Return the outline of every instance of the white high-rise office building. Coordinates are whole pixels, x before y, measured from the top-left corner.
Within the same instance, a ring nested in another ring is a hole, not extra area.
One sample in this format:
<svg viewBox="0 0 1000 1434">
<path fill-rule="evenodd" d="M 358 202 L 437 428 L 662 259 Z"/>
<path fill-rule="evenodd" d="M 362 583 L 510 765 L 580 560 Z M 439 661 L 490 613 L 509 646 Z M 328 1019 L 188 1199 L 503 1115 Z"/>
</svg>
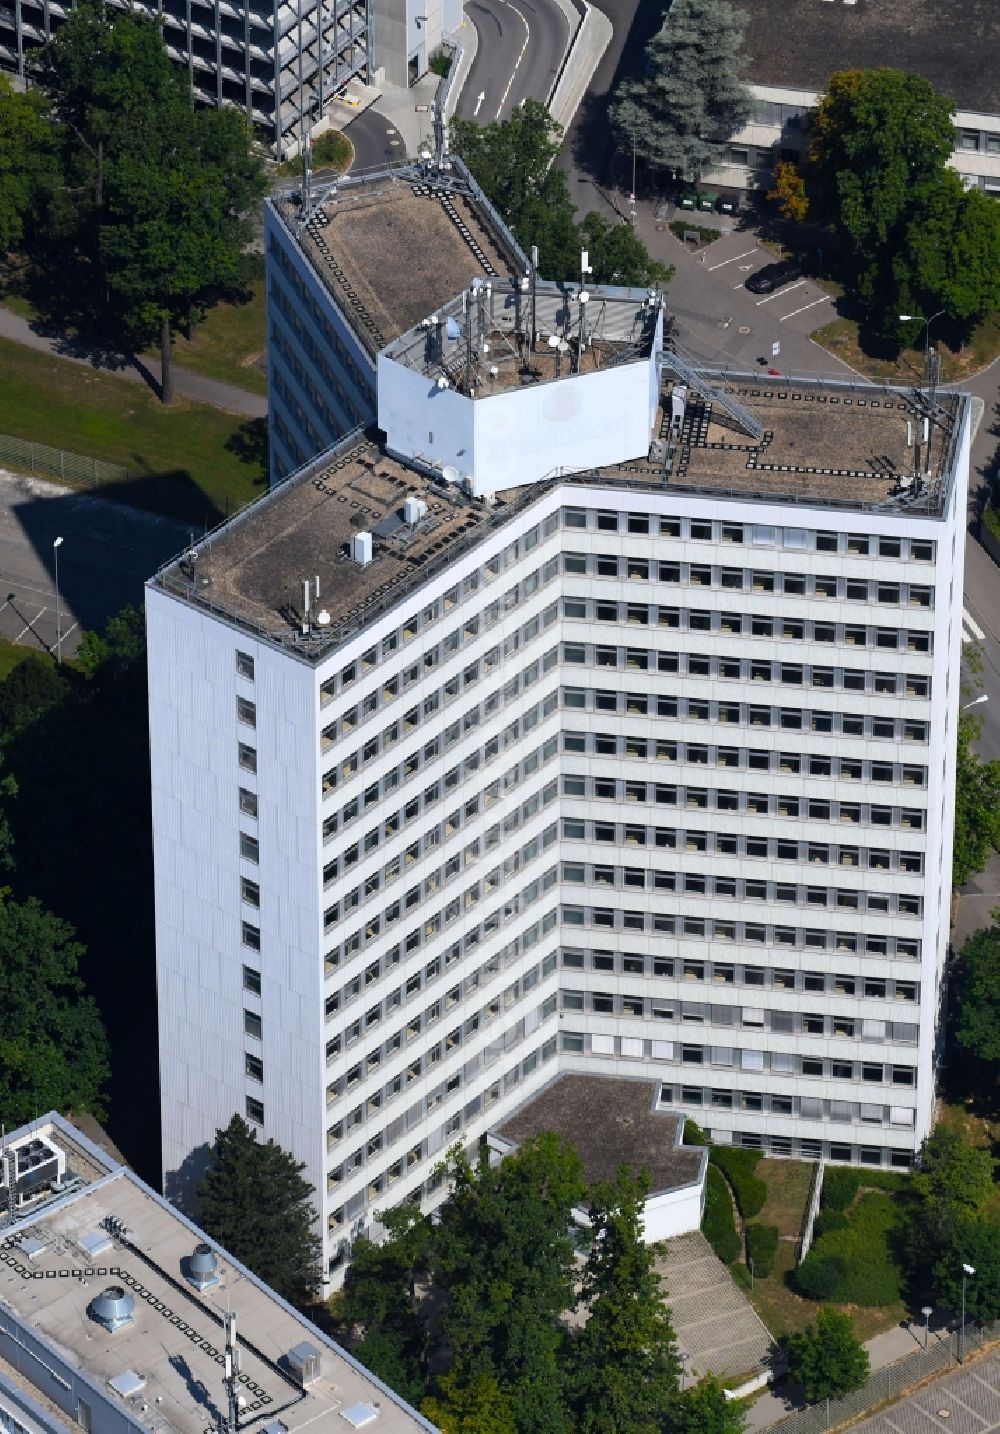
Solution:
<svg viewBox="0 0 1000 1434">
<path fill-rule="evenodd" d="M 164 1163 L 169 1192 L 236 1109 L 298 1155 L 317 1189 L 331 1274 L 378 1210 L 405 1198 L 437 1199 L 433 1170 L 447 1146 L 485 1135 L 562 1070 L 658 1080 L 662 1103 L 694 1115 L 716 1140 L 783 1154 L 906 1168 L 931 1125 L 943 964 L 947 949 L 969 404 L 963 396 L 753 377 L 714 390 L 663 342 L 667 319 L 660 295 L 517 278 L 474 281 L 385 345 L 377 359 L 378 428 L 350 435 L 157 575 L 147 589 Z"/>
</svg>

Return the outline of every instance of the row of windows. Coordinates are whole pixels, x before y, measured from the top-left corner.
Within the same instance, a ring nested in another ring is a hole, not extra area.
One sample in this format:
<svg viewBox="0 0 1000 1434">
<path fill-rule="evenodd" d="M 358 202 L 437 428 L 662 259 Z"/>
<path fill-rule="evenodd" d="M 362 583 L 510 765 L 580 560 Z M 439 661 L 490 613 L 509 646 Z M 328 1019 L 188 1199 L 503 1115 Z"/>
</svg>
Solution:
<svg viewBox="0 0 1000 1434">
<path fill-rule="evenodd" d="M 564 1011 L 672 1022 L 687 1025 L 737 1027 L 785 1034 L 871 1041 L 916 1044 L 920 1027 L 914 1022 L 898 1022 L 817 1012 L 801 1012 L 721 1005 L 634 994 L 563 989 L 560 1006 Z"/>
<path fill-rule="evenodd" d="M 717 656 L 650 649 L 567 642 L 562 645 L 563 662 L 629 672 L 659 672 L 703 678 L 770 683 L 875 694 L 879 696 L 928 698 L 932 682 L 927 675 L 886 672 L 741 658 L 737 656 Z"/>
<path fill-rule="evenodd" d="M 557 511 L 485 560 L 482 568 L 473 571 L 438 598 L 434 599 L 405 619 L 401 627 L 388 634 L 324 682 L 320 690 L 321 706 L 375 668 L 466 600 L 537 548 L 539 543 L 556 532 L 560 523 L 560 515 Z M 558 571 L 558 559 L 553 558 L 541 571 L 544 583 L 550 581 Z M 467 640 L 478 632 L 478 625 L 470 629 L 472 622 L 478 623 L 479 615 L 467 619 L 461 640 Z M 517 586 L 498 600 L 501 609 L 516 605 L 519 598 L 511 598 Z"/>
<path fill-rule="evenodd" d="M 650 626 L 684 631 L 832 644 L 892 651 L 927 653 L 932 652 L 933 636 L 930 630 L 876 626 L 838 622 L 823 622 L 793 617 L 778 617 L 738 612 L 588 598 L 580 596 L 563 598 L 563 614 L 566 618 L 602 623 L 623 624 L 634 627 Z"/>
<path fill-rule="evenodd" d="M 439 1041 L 422 1054 L 413 1058 L 392 1078 L 330 1125 L 327 1130 L 328 1153 L 411 1085 L 424 1079 L 438 1066 L 447 1061 L 461 1045 L 504 1013 L 510 1011 L 535 990 L 541 980 L 555 971 L 556 961 L 554 954 L 532 968 L 486 1004 L 470 1014 Z M 433 1007 L 413 1013 L 406 1027 L 395 1033 L 386 1044 L 383 1054 L 385 1059 L 434 1025 L 443 1013 L 429 1014 L 440 1002 L 435 1002 Z M 525 1016 L 501 1032 L 498 1038 L 502 1049 L 511 1049 L 525 1032 Z M 533 1026 L 556 1012 L 556 997 L 554 992 L 534 1011 Z M 334 1082 L 328 1089 L 328 1107 L 352 1089 L 346 1075 L 341 1082 Z M 377 1066 L 368 1055 L 359 1081 L 370 1079 Z"/>
<path fill-rule="evenodd" d="M 645 715 L 692 721 L 707 721 L 786 731 L 802 731 L 830 735 L 846 735 L 865 738 L 925 743 L 929 740 L 930 724 L 926 721 L 875 716 L 820 709 L 790 708 L 688 697 L 663 696 L 618 690 L 563 687 L 562 704 L 565 709 L 615 713 L 626 716 Z"/>
<path fill-rule="evenodd" d="M 795 573 L 673 561 L 657 561 L 643 557 L 602 553 L 564 552 L 562 569 L 565 574 L 716 588 L 751 594 L 778 594 L 871 604 L 904 605 L 926 609 L 933 608 L 934 590 L 931 586 L 808 573 Z"/>
<path fill-rule="evenodd" d="M 906 808 L 768 793 L 659 783 L 602 777 L 590 778 L 567 773 L 562 779 L 562 794 L 572 797 L 685 808 L 818 821 L 902 828 L 915 831 L 924 830 L 926 813 L 920 808 Z M 849 861 L 843 864 L 857 865 L 858 861 Z"/>
<path fill-rule="evenodd" d="M 934 561 L 935 543 L 925 540 L 828 531 L 683 517 L 624 512 L 617 510 L 563 509 L 564 525 L 570 529 L 592 529 L 596 531 L 677 538 L 727 544 L 745 544 L 760 547 L 782 547 L 787 550 L 842 553 L 852 556 L 872 556 L 930 562 Z"/>
<path fill-rule="evenodd" d="M 704 1107 L 710 1112 L 739 1110 L 755 1113 L 767 1112 L 781 1116 L 796 1116 L 813 1121 L 826 1120 L 852 1124 L 887 1125 L 912 1128 L 914 1124 L 914 1111 L 909 1107 L 843 1100 L 829 1100 L 811 1096 L 791 1096 L 723 1088 L 662 1084 L 659 1099 L 660 1107 L 672 1107 L 676 1101 L 688 1107 Z M 760 1134 L 738 1137 L 733 1143 L 750 1148 L 762 1148 Z M 831 1152 L 830 1159 L 853 1160 L 850 1146 L 836 1146 L 836 1155 Z M 780 1148 L 772 1146 L 776 1153 L 791 1154 L 782 1144 Z M 880 1158 L 870 1158 L 865 1164 L 880 1164 Z M 881 1152 L 875 1150 L 872 1155 L 880 1157 Z"/>
<path fill-rule="evenodd" d="M 768 1071 L 772 1074 L 851 1081 L 866 1084 L 913 1088 L 917 1083 L 917 1069 L 913 1066 L 821 1056 L 811 1056 L 773 1050 L 757 1050 L 596 1033 L 585 1034 L 565 1031 L 563 1049 L 572 1050 L 574 1046 L 565 1044 L 574 1037 L 584 1043 L 576 1049 L 594 1054 L 681 1064 L 688 1066 L 739 1070 L 750 1073 Z"/>
<path fill-rule="evenodd" d="M 589 927 L 605 931 L 622 931 L 693 938 L 703 943 L 718 931 L 720 923 L 706 918 L 627 909 L 563 905 L 560 922 L 566 927 Z M 840 954 L 867 954 L 915 960 L 920 958 L 921 941 L 917 938 L 881 936 L 874 937 L 863 933 L 822 928 L 794 928 L 770 927 L 772 944 L 798 946 L 810 950 L 830 950 Z M 775 933 L 793 932 L 794 939 L 785 940 L 780 934 L 775 942 Z"/>
<path fill-rule="evenodd" d="M 274 448 L 283 447 L 292 458 L 290 464 L 281 456 L 280 451 L 275 454 L 274 463 L 275 474 L 282 479 L 307 462 L 308 456 L 301 447 L 276 404 L 272 404 L 270 411 L 270 422 L 273 434 L 278 441 Z M 277 392 L 281 389 L 280 375 L 274 374 L 271 381 Z"/>
<path fill-rule="evenodd" d="M 553 1035 L 513 1066 L 483 1092 L 468 1102 L 463 1109 L 454 1112 L 422 1145 L 424 1159 L 435 1155 L 484 1110 L 492 1106 L 503 1095 L 511 1094 L 521 1082 L 533 1076 L 543 1064 L 552 1059 L 557 1051 L 557 1037 Z M 377 1199 L 404 1171 L 400 1169 L 401 1160 L 397 1159 L 379 1176 L 374 1176 L 364 1188 L 356 1192 L 328 1214 L 327 1225 L 331 1234 L 342 1229 L 361 1214 L 368 1203 Z M 426 1180 L 408 1189 L 406 1198 L 411 1201 L 432 1197 L 446 1178 L 443 1164 L 437 1163 Z M 350 1247 L 345 1239 L 329 1262 L 331 1272 L 349 1256 Z"/>
<path fill-rule="evenodd" d="M 508 924 L 524 913 L 552 887 L 556 878 L 556 871 L 552 868 L 543 878 L 527 883 L 509 896 L 503 904 L 465 932 L 461 940 L 462 957 L 466 959 L 484 942 L 497 934 Z M 517 939 L 522 955 L 532 950 L 542 937 L 555 928 L 559 916 L 553 908 L 526 928 Z M 362 1035 L 362 1021 L 357 1019 L 343 1031 L 336 1032 L 326 1041 L 326 1059 L 328 1065 L 354 1044 Z M 368 937 L 365 931 L 358 930 L 327 956 L 327 970 L 339 962 L 347 963 L 361 952 Z M 414 955 L 429 937 L 421 926 L 410 931 L 401 942 L 404 959 Z M 383 1048 L 377 1047 L 366 1059 L 377 1064 Z M 457 942 L 450 948 L 457 951 Z"/>
<path fill-rule="evenodd" d="M 644 824 L 595 820 L 589 821 L 576 817 L 563 817 L 562 834 L 565 839 L 582 840 L 618 846 L 645 847 L 721 854 L 752 859 L 790 861 L 813 865 L 832 865 L 873 870 L 896 870 L 911 874 L 921 874 L 924 868 L 924 854 L 919 851 L 894 851 L 824 842 L 739 834 L 731 831 L 714 831 L 694 828 L 648 827 Z M 650 875 L 642 872 L 626 885 L 640 885 L 639 876 Z M 669 878 L 663 889 L 674 889 Z"/>
<path fill-rule="evenodd" d="M 375 882 L 371 889 L 390 883 L 422 855 L 446 843 L 479 815 L 489 811 L 498 801 L 537 773 L 557 754 L 558 738 L 551 737 L 479 792 L 469 798 L 439 823 L 419 825 L 420 835 L 382 869 L 381 878 L 376 872 L 366 880 Z M 328 886 L 340 875 L 351 869 L 361 857 L 377 850 L 381 843 L 389 840 L 420 814 L 428 811 L 442 796 L 442 783 L 432 784 L 403 808 L 389 815 L 383 823 L 367 832 L 363 841 L 353 843 L 324 866 L 324 885 Z M 551 782 L 506 814 L 503 821 L 487 831 L 482 838 L 488 850 L 497 845 L 501 835 L 510 834 L 538 811 L 540 801 L 547 805 L 557 794 L 555 778 Z M 467 858 L 479 856 L 479 837 L 467 850 Z M 463 763 L 459 770 L 474 772 Z"/>
<path fill-rule="evenodd" d="M 320 434 L 302 404 L 296 392 L 287 382 L 281 369 L 272 365 L 271 374 L 271 385 L 280 397 L 285 408 L 292 413 L 300 429 L 309 441 L 312 452 L 318 452 L 325 444 L 328 436 Z M 289 445 L 297 457 L 302 451 L 289 436 Z"/>
<path fill-rule="evenodd" d="M 281 357 L 284 365 L 283 373 L 291 370 L 301 391 L 305 394 L 314 412 L 325 425 L 327 442 L 343 427 L 350 429 L 361 425 L 368 413 L 355 404 L 338 381 L 333 380 L 328 389 L 321 389 L 314 378 L 316 371 L 314 364 L 304 364 L 278 324 L 271 322 L 270 343 Z M 300 343 L 307 349 L 315 349 L 298 316 L 288 305 L 279 303 L 286 319 L 296 331 Z M 331 390 L 335 390 L 345 416 L 346 422 L 330 409 L 327 398 Z M 272 283 L 272 294 L 277 287 Z"/>
<path fill-rule="evenodd" d="M 558 649 L 552 649 L 528 664 L 449 724 L 442 726 L 437 714 L 441 709 L 440 692 L 431 693 L 419 705 L 414 707 L 323 773 L 322 792 L 324 797 L 362 770 L 364 766 L 392 749 L 396 743 L 417 731 L 423 721 L 431 721 L 436 733 L 407 757 L 400 770 L 399 781 L 405 781 L 424 764 L 434 760 L 451 747 L 464 735 L 517 699 L 558 663 Z M 526 625 L 534 637 L 556 618 L 555 605 L 548 612 Z M 477 662 L 471 666 L 477 670 L 469 685 L 492 670 L 492 666 L 481 673 Z M 501 661 L 498 648 L 494 650 L 496 665 Z"/>
<path fill-rule="evenodd" d="M 785 775 L 798 775 L 922 787 L 927 783 L 927 767 L 918 764 L 782 751 L 762 751 L 758 749 L 631 736 L 627 734 L 567 731 L 563 733 L 563 752 L 623 758 L 769 772 Z"/>
<path fill-rule="evenodd" d="M 673 978 L 679 981 L 803 992 L 817 995 L 860 996 L 866 999 L 895 999 L 915 1004 L 919 997 L 918 982 L 871 976 L 796 970 L 692 958 L 677 960 L 666 957 L 567 947 L 560 952 L 560 965 L 564 970 Z M 876 954 L 886 955 L 884 945 Z"/>
<path fill-rule="evenodd" d="M 327 349 L 335 353 L 339 364 L 349 375 L 360 393 L 373 397 L 370 373 L 363 371 L 356 362 L 342 338 L 330 322 L 321 305 L 310 292 L 296 271 L 289 255 L 273 235 L 270 244 L 270 257 L 277 262 L 287 283 L 294 291 L 299 303 L 307 309 L 315 326 L 322 332 Z M 309 351 L 323 367 L 328 372 L 324 353 Z"/>
<path fill-rule="evenodd" d="M 768 890 L 769 883 L 748 881 L 733 877 L 713 877 L 703 874 L 563 862 L 562 878 L 565 883 L 626 891 L 665 891 L 739 900 L 767 899 L 766 895 L 754 895 Z M 783 899 L 791 904 L 833 911 L 896 913 L 906 916 L 919 916 L 922 911 L 922 897 L 903 893 L 881 893 L 845 888 L 809 887 L 777 882 L 773 884 L 775 901 Z M 791 927 L 776 926 L 771 929 L 760 923 L 717 919 L 714 924 L 716 939 L 747 942 L 765 941 L 790 946 L 804 944 L 804 935 Z M 600 891 L 594 891 L 595 899 L 600 899 Z"/>
</svg>

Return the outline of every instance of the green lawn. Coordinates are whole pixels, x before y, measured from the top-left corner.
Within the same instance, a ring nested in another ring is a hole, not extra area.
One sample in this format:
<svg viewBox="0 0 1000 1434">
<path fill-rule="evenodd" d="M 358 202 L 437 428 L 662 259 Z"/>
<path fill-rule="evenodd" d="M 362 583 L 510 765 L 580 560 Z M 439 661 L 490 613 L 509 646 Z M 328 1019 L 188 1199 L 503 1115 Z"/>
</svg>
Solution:
<svg viewBox="0 0 1000 1434">
<path fill-rule="evenodd" d="M 177 366 L 258 394 L 267 393 L 266 350 L 265 284 L 262 278 L 251 283 L 248 302 L 240 304 L 219 304 L 212 309 L 196 330 L 193 344 L 179 334 L 174 339 L 174 359 Z M 158 358 L 158 350 L 149 352 Z"/>
<path fill-rule="evenodd" d="M 36 648 L 16 644 L 6 639 L 0 639 L 0 682 L 4 679 L 19 663 L 32 654 L 50 662 L 54 661 L 50 655 Z"/>
<path fill-rule="evenodd" d="M 128 467 L 129 480 L 104 487 L 104 495 L 187 521 L 198 527 L 214 523 L 261 492 L 266 480 L 266 421 L 242 419 L 207 406 L 179 400 L 167 410 L 145 386 L 0 340 L 0 431 Z"/>
</svg>

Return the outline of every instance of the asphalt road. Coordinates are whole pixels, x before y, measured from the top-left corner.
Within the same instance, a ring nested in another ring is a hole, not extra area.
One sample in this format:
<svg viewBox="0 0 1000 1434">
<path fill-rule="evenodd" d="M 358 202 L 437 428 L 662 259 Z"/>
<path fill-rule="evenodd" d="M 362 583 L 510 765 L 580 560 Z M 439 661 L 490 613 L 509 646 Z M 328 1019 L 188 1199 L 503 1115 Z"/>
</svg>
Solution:
<svg viewBox="0 0 1000 1434">
<path fill-rule="evenodd" d="M 506 117 L 527 98 L 546 99 L 557 74 L 569 38 L 566 18 L 555 0 L 469 0 L 465 12 L 477 31 L 478 49 L 457 105 L 457 113 L 463 118 L 476 118 L 482 125 Z"/>
<path fill-rule="evenodd" d="M 344 133 L 354 146 L 355 156 L 351 166 L 352 173 L 380 166 L 387 162 L 406 158 L 406 147 L 401 135 L 391 121 L 373 106 L 365 110 L 345 128 Z"/>
<path fill-rule="evenodd" d="M 141 603 L 145 579 L 189 542 L 189 533 L 182 525 L 94 495 L 67 490 L 54 484 L 0 471 L 0 637 L 37 650 L 55 651 L 59 620 L 62 628 L 64 655 L 71 656 L 78 646 L 82 629 L 97 626 L 127 603 Z M 59 548 L 59 613 L 57 618 L 53 542 L 60 535 L 64 539 Z"/>
</svg>

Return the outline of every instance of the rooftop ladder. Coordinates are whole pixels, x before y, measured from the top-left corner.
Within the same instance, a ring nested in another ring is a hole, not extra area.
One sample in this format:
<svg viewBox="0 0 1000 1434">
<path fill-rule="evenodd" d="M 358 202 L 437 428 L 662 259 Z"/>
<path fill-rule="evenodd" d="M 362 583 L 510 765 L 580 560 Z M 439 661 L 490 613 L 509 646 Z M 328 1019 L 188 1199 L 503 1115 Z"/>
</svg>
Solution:
<svg viewBox="0 0 1000 1434">
<path fill-rule="evenodd" d="M 724 410 L 734 422 L 755 441 L 762 441 L 764 434 L 764 425 L 720 385 L 716 388 L 709 379 L 695 367 L 693 359 L 673 344 L 663 355 L 664 366 L 672 369 L 675 374 L 710 403 Z"/>
</svg>

